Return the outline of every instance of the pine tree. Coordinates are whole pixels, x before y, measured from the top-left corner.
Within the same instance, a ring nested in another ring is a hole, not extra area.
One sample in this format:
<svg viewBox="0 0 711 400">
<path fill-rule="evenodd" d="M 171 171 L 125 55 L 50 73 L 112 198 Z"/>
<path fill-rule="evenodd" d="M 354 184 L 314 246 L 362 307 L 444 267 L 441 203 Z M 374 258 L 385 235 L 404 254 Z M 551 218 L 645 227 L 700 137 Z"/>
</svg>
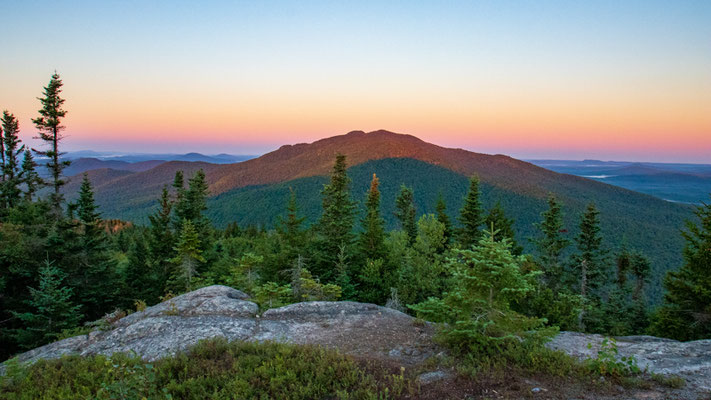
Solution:
<svg viewBox="0 0 711 400">
<path fill-rule="evenodd" d="M 171 277 L 172 287 L 179 291 L 190 291 L 193 277 L 196 276 L 198 266 L 206 261 L 202 255 L 201 245 L 198 233 L 191 221 L 185 219 L 182 224 L 182 230 L 175 249 L 176 255 L 172 260 L 175 266 L 175 270 Z"/>
<path fill-rule="evenodd" d="M 373 174 L 369 191 L 368 191 L 365 204 L 366 206 L 366 214 L 362 220 L 362 224 L 363 230 L 360 236 L 360 246 L 362 257 L 366 259 L 374 260 L 384 258 L 386 254 L 385 243 L 385 223 L 380 211 L 380 192 L 378 188 L 379 182 L 377 176 Z"/>
<path fill-rule="evenodd" d="M 174 181 L 172 185 L 175 192 L 175 196 L 173 204 L 173 210 L 175 215 L 173 223 L 173 226 L 176 232 L 181 232 L 183 220 L 188 219 L 190 213 L 186 193 L 183 171 L 178 170 L 175 174 Z"/>
<path fill-rule="evenodd" d="M 74 305 L 71 300 L 73 294 L 71 288 L 63 284 L 66 275 L 47 259 L 44 266 L 39 269 L 39 286 L 35 288 L 29 288 L 30 296 L 28 303 L 31 311 L 23 313 L 13 313 L 23 324 L 25 328 L 17 330 L 14 335 L 16 340 L 25 348 L 33 348 L 53 340 L 64 330 L 76 327 L 81 317 L 78 305 Z"/>
<path fill-rule="evenodd" d="M 438 196 L 437 202 L 435 208 L 436 212 L 437 220 L 444 225 L 445 229 L 445 237 L 448 245 L 451 240 L 452 236 L 452 224 L 450 218 L 447 213 L 446 208 L 446 204 L 443 197 L 441 191 Z"/>
<path fill-rule="evenodd" d="M 333 268 L 337 261 L 337 256 L 341 246 L 345 246 L 349 252 L 354 238 L 353 229 L 355 217 L 355 205 L 350 196 L 350 179 L 347 174 L 345 155 L 337 154 L 329 184 L 325 185 L 322 191 L 322 201 L 323 213 L 316 227 L 317 231 L 320 235 L 314 268 L 316 275 L 326 282 L 336 277 Z"/>
<path fill-rule="evenodd" d="M 135 301 L 139 300 L 144 301 L 149 304 L 153 304 L 159 301 L 159 297 L 162 293 L 164 281 L 158 284 L 158 277 L 150 264 L 149 251 L 144 237 L 141 235 L 134 238 L 131 242 L 127 256 L 127 264 L 123 272 L 123 278 L 125 290 L 124 297 L 128 305 L 132 305 Z"/>
<path fill-rule="evenodd" d="M 514 220 L 507 217 L 499 201 L 497 202 L 489 212 L 484 221 L 484 223 L 488 229 L 492 229 L 496 232 L 494 238 L 496 241 L 500 241 L 505 238 L 508 239 L 511 245 L 511 252 L 515 255 L 520 255 L 524 249 L 515 242 Z"/>
<path fill-rule="evenodd" d="M 195 224 L 205 224 L 206 220 L 202 214 L 207 208 L 207 196 L 209 195 L 209 191 L 204 171 L 200 168 L 189 180 L 187 192 L 185 194 L 187 202 L 188 215 L 184 216 Z"/>
<path fill-rule="evenodd" d="M 563 272 L 561 261 L 561 256 L 564 249 L 570 244 L 570 240 L 563 237 L 563 216 L 560 202 L 551 194 L 548 198 L 548 210 L 542 213 L 542 222 L 534 225 L 540 230 L 540 235 L 531 241 L 535 244 L 538 251 L 537 261 L 541 266 L 544 273 L 543 278 L 546 284 L 553 289 L 557 290 L 565 279 L 560 279 Z"/>
<path fill-rule="evenodd" d="M 24 184 L 26 189 L 24 197 L 26 201 L 32 201 L 34 195 L 38 189 L 44 182 L 36 171 L 37 165 L 33 158 L 32 154 L 29 150 L 25 150 L 20 173 L 21 180 Z"/>
<path fill-rule="evenodd" d="M 403 231 L 407 233 L 411 244 L 414 243 L 417 236 L 416 213 L 414 202 L 414 193 L 412 189 L 404 185 L 401 185 L 399 196 L 397 196 L 395 205 L 396 209 L 395 216 L 400 221 L 400 225 Z"/>
<path fill-rule="evenodd" d="M 337 262 L 335 266 L 336 273 L 335 284 L 341 288 L 341 300 L 356 300 L 356 288 L 352 281 L 349 271 L 349 267 L 347 261 L 347 255 L 345 246 L 341 246 L 339 250 Z"/>
<path fill-rule="evenodd" d="M 600 233 L 599 212 L 593 203 L 590 203 L 581 218 L 580 227 L 580 232 L 576 240 L 577 248 L 578 252 L 572 256 L 570 266 L 576 277 L 578 292 L 584 301 L 588 301 L 594 304 L 600 300 L 599 288 L 605 285 L 606 281 L 606 252 L 602 246 L 602 237 Z M 579 327 L 581 331 L 585 331 L 585 313 L 581 312 L 579 319 Z M 590 321 L 594 324 L 598 321 Z"/>
<path fill-rule="evenodd" d="M 50 199 L 57 217 L 61 216 L 61 208 L 62 196 L 60 192 L 61 187 L 67 182 L 62 179 L 62 172 L 66 167 L 70 165 L 70 161 L 60 161 L 61 156 L 65 154 L 59 151 L 59 144 L 63 137 L 61 133 L 65 128 L 61 125 L 61 121 L 66 115 L 66 111 L 61 108 L 65 101 L 60 96 L 63 84 L 58 74 L 54 72 L 48 85 L 44 89 L 44 97 L 38 99 L 42 102 L 42 108 L 38 111 L 40 116 L 32 120 L 39 133 L 39 138 L 51 147 L 49 150 L 41 151 L 35 151 L 39 154 L 48 157 L 50 161 L 47 163 L 47 167 L 52 177 L 52 184 L 54 191 L 51 196 Z"/>
<path fill-rule="evenodd" d="M 683 253 L 684 263 L 679 270 L 668 272 L 664 281 L 664 285 L 667 291 L 664 298 L 664 303 L 656 313 L 652 326 L 652 330 L 655 334 L 680 340 L 686 340 L 707 339 L 711 338 L 711 204 L 702 203 L 694 212 L 698 218 L 698 223 L 687 221 L 685 230 L 682 234 L 686 242 Z"/>
<path fill-rule="evenodd" d="M 480 228 L 483 222 L 482 209 L 479 187 L 479 178 L 473 175 L 470 179 L 470 187 L 465 199 L 464 205 L 460 211 L 459 221 L 462 226 L 459 232 L 458 241 L 464 249 L 470 248 L 478 243 L 482 233 Z"/>
</svg>

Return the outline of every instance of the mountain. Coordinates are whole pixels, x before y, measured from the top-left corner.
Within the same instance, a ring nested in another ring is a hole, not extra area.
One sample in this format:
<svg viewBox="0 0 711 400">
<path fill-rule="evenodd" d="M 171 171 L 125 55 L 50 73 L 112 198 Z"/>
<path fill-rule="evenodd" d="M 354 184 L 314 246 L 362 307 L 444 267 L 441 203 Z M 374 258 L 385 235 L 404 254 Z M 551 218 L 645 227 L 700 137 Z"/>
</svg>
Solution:
<svg viewBox="0 0 711 400">
<path fill-rule="evenodd" d="M 532 163 L 557 172 L 577 175 L 655 196 L 668 201 L 692 204 L 698 204 L 708 201 L 711 190 L 711 165 L 699 164 L 646 163 L 619 162 L 621 161 L 606 162 L 589 160 L 581 161 L 559 160 L 531 160 Z"/>
<path fill-rule="evenodd" d="M 80 158 L 78 159 L 72 160 L 71 165 L 64 170 L 64 173 L 69 176 L 81 174 L 86 171 L 107 168 L 123 171 L 138 172 L 149 170 L 165 162 L 161 160 L 152 160 L 132 163 L 118 160 L 103 160 L 95 158 Z"/>
<path fill-rule="evenodd" d="M 217 165 L 208 163 L 172 161 L 142 172 L 90 173 L 90 178 L 94 184 L 97 202 L 106 218 L 121 218 L 143 223 L 154 209 L 162 186 L 171 184 L 176 170 L 183 170 L 187 178 L 199 169 L 204 169 L 213 196 L 209 201 L 208 215 L 220 227 L 233 220 L 242 225 L 251 223 L 270 227 L 283 212 L 290 187 L 295 189 L 303 213 L 313 223 L 320 213 L 320 192 L 332 167 L 336 153 L 346 154 L 353 182 L 352 197 L 361 202 L 374 172 L 380 177 L 384 214 L 390 227 L 394 226 L 393 205 L 400 183 L 414 187 L 418 213 L 432 212 L 437 194 L 443 192 L 451 216 L 456 216 L 468 186 L 468 175 L 477 174 L 481 179 L 484 204 L 487 209 L 498 201 L 515 220 L 518 239 L 530 252 L 531 247 L 526 238 L 534 233 L 533 223 L 539 221 L 548 193 L 555 193 L 565 204 L 566 226 L 570 239 L 577 233 L 578 217 L 588 202 L 595 202 L 601 212 L 602 227 L 607 247 L 614 252 L 624 240 L 630 247 L 642 250 L 653 259 L 655 293 L 650 294 L 658 300 L 660 296 L 660 281 L 664 271 L 680 266 L 683 243 L 679 233 L 685 219 L 692 217 L 690 207 L 581 177 L 559 173 L 502 155 L 487 155 L 459 149 L 450 149 L 427 143 L 413 136 L 381 131 L 367 133 L 356 131 L 307 144 L 287 145 L 261 157 L 234 164 Z M 67 188 L 68 198 L 75 196 L 79 179 L 75 178 Z"/>
</svg>

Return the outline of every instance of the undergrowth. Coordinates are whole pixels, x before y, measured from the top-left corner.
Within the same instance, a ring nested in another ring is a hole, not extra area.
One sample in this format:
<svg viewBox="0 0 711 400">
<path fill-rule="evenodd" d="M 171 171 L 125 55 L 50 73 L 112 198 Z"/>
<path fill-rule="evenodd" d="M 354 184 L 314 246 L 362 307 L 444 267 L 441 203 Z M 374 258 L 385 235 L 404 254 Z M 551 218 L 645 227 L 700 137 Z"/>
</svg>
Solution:
<svg viewBox="0 0 711 400">
<path fill-rule="evenodd" d="M 108 357 L 98 355 L 90 357 L 68 356 L 53 360 L 41 360 L 28 367 L 21 366 L 16 360 L 6 363 L 6 375 L 0 379 L 0 398 L 9 399 L 235 399 L 289 398 L 294 399 L 333 398 L 338 399 L 385 399 L 414 395 L 415 387 L 402 371 L 394 372 L 384 368 L 364 367 L 347 357 L 319 347 L 268 343 L 227 342 L 223 338 L 201 342 L 185 353 L 151 363 L 144 362 L 136 355 L 118 354 Z"/>
</svg>

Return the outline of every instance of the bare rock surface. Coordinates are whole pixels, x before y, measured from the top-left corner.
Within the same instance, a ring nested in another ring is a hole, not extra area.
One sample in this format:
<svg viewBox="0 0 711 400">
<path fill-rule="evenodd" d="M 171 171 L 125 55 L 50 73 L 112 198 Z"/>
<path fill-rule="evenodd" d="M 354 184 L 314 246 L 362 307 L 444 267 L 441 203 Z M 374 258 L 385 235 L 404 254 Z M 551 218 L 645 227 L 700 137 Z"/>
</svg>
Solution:
<svg viewBox="0 0 711 400">
<path fill-rule="evenodd" d="M 401 312 L 371 304 L 348 302 L 304 302 L 266 311 L 260 317 L 257 304 L 249 301 L 245 293 L 228 287 L 215 285 L 184 294 L 118 320 L 107 330 L 97 330 L 85 335 L 70 338 L 43 346 L 20 355 L 18 360 L 26 362 L 59 357 L 65 354 L 91 355 L 96 354 L 109 355 L 118 352 L 135 352 L 147 360 L 154 360 L 183 350 L 203 339 L 223 337 L 229 340 L 274 341 L 328 346 L 350 355 L 390 359 L 406 365 L 415 365 L 438 351 L 431 339 L 434 329 L 431 325 L 415 324 L 415 319 Z"/>
<path fill-rule="evenodd" d="M 216 285 L 190 292 L 117 320 L 106 329 L 52 343 L 19 355 L 19 360 L 25 362 L 61 357 L 65 354 L 91 355 L 96 354 L 109 355 L 118 352 L 135 352 L 147 360 L 154 360 L 183 350 L 203 339 L 223 337 L 229 340 L 270 341 L 322 345 L 351 355 L 392 361 L 404 366 L 416 366 L 442 350 L 431 341 L 435 331 L 433 324 L 423 323 L 399 311 L 371 304 L 351 302 L 304 302 L 269 310 L 260 315 L 257 304 L 249 301 L 245 293 L 228 287 Z M 680 342 L 647 336 L 616 337 L 620 356 L 634 356 L 640 368 L 652 373 L 681 376 L 688 382 L 685 392 L 704 393 L 711 391 L 711 340 Z M 596 357 L 604 336 L 567 332 L 562 332 L 547 345 L 581 359 Z M 430 373 L 424 372 L 420 382 L 431 382 L 450 379 L 438 370 Z"/>
<path fill-rule="evenodd" d="M 703 340 L 683 342 L 649 336 L 627 336 L 625 337 L 615 337 L 618 351 L 620 357 L 634 356 L 640 369 L 646 370 L 650 373 L 666 375 L 677 375 L 685 379 L 689 388 L 695 391 L 702 392 L 711 391 L 711 340 Z M 551 348 L 561 350 L 580 359 L 596 358 L 605 337 L 600 335 L 586 334 L 574 332 L 562 332 L 546 345 Z M 592 348 L 587 348 L 590 343 Z"/>
</svg>

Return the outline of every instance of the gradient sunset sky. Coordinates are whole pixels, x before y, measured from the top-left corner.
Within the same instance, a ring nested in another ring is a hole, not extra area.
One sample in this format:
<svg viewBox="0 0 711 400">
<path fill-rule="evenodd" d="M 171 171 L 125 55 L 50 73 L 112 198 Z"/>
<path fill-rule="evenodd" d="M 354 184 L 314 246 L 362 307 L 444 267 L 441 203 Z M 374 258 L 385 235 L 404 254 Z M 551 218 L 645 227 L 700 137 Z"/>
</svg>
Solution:
<svg viewBox="0 0 711 400">
<path fill-rule="evenodd" d="M 55 69 L 65 82 L 67 150 L 91 149 L 142 152 L 186 152 L 260 154 L 286 144 L 306 142 L 351 131 L 384 129 L 412 134 L 432 143 L 487 153 L 504 153 L 520 158 L 543 158 L 666 161 L 711 163 L 711 0 L 627 1 L 313 1 L 190 1 L 3 1 L 0 5 L 2 46 L 0 68 L 0 109 L 8 109 L 19 117 L 23 140 L 30 141 L 35 131 L 30 121 L 39 107 L 38 97 Z"/>
</svg>

